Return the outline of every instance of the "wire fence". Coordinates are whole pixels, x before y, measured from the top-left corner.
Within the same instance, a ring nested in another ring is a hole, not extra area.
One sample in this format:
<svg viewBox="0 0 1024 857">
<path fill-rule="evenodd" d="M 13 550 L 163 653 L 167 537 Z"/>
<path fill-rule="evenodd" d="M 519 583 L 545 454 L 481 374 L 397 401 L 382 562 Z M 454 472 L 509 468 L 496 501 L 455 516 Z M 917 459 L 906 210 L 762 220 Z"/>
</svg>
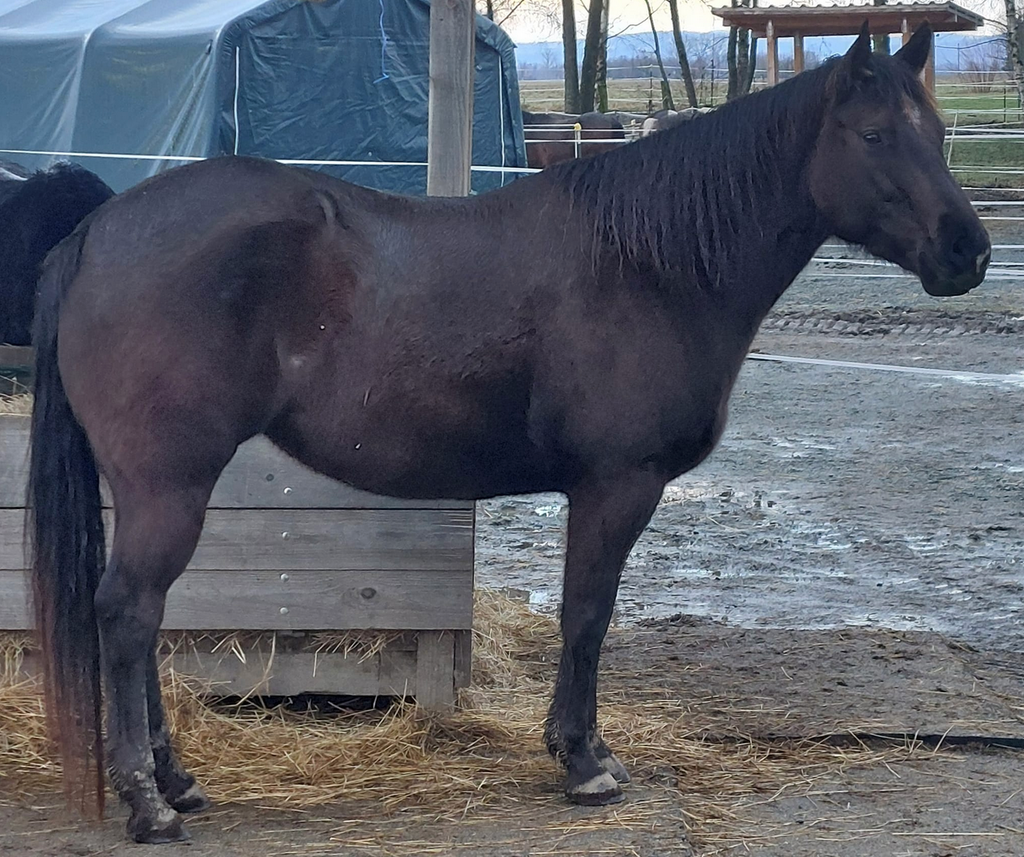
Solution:
<svg viewBox="0 0 1024 857">
<path fill-rule="evenodd" d="M 982 221 L 1003 224 L 1012 230 L 1024 221 L 1024 187 L 1000 188 L 988 183 L 989 179 L 1003 181 L 1007 179 L 1024 181 L 1024 129 L 989 125 L 958 125 L 959 112 L 955 112 L 953 121 L 946 134 L 947 154 L 951 159 L 957 145 L 968 144 L 973 152 L 984 151 L 989 143 L 998 144 L 1002 153 L 1009 146 L 1008 164 L 954 164 L 949 168 L 955 176 L 969 176 L 977 181 L 965 187 Z M 816 255 L 808 268 L 832 277 L 875 279 L 912 276 L 892 264 L 876 259 L 835 253 L 850 253 L 850 248 L 840 244 L 825 244 L 822 249 L 832 255 Z M 585 138 L 580 123 L 560 123 L 555 125 L 528 124 L 524 126 L 527 146 L 556 142 L 574 144 L 576 157 L 580 154 L 580 145 L 623 145 L 622 137 Z M 167 163 L 199 161 L 203 157 L 125 153 L 76 152 L 9 149 L 0 151 L 0 155 L 26 155 L 68 158 L 152 161 Z M 995 280 L 1024 280 L 1024 244 L 1000 243 L 992 247 L 999 255 L 990 265 L 988 277 Z M 355 159 L 279 159 L 284 164 L 311 167 L 397 167 L 426 170 L 426 162 L 400 161 L 371 161 Z M 472 171 L 478 173 L 527 174 L 540 171 L 524 167 L 473 165 Z M 978 194 L 999 198 L 977 199 Z M 562 139 L 551 140 L 552 133 L 557 133 Z M 978 115 L 978 110 L 965 111 L 971 115 Z"/>
</svg>

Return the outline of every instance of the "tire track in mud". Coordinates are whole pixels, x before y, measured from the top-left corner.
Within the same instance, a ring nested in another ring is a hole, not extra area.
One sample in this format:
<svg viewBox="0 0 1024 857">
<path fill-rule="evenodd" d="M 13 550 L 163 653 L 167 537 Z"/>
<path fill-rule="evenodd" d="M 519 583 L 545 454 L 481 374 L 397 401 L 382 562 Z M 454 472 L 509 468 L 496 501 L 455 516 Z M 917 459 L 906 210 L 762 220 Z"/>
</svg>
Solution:
<svg viewBox="0 0 1024 857">
<path fill-rule="evenodd" d="M 984 334 L 1015 335 L 1024 334 L 1024 317 L 1008 313 L 993 312 L 957 313 L 939 311 L 894 309 L 873 311 L 795 310 L 773 313 L 762 324 L 760 330 L 798 334 L 823 334 L 856 337 L 903 335 L 921 337 Z"/>
</svg>

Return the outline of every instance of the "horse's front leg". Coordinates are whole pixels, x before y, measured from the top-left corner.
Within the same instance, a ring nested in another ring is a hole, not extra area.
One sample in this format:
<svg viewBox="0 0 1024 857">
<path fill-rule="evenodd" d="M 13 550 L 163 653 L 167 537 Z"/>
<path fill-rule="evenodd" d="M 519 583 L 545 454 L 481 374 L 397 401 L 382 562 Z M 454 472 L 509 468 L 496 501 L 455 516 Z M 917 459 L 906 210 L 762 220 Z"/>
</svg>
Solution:
<svg viewBox="0 0 1024 857">
<path fill-rule="evenodd" d="M 616 477 L 590 480 L 569 492 L 569 522 L 561 620 L 563 647 L 555 690 L 545 729 L 545 740 L 550 753 L 567 767 L 566 795 L 575 802 L 588 805 L 613 803 L 623 799 L 620 783 L 628 782 L 628 773 L 603 742 L 597 730 L 596 705 L 597 670 L 601 645 L 610 621 L 620 576 L 628 553 L 653 514 L 664 488 L 664 479 L 646 470 L 621 474 Z"/>
</svg>

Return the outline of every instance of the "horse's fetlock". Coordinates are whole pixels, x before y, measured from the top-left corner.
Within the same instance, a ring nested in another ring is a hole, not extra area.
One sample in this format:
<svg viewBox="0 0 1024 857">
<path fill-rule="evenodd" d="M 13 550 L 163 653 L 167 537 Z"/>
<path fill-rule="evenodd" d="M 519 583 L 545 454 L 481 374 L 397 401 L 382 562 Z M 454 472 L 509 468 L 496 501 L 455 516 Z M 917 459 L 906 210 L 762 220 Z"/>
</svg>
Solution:
<svg viewBox="0 0 1024 857">
<path fill-rule="evenodd" d="M 545 723 L 543 736 L 546 748 L 550 755 L 561 765 L 567 766 L 567 757 L 561 735 L 561 732 L 557 720 L 550 714 Z"/>
</svg>

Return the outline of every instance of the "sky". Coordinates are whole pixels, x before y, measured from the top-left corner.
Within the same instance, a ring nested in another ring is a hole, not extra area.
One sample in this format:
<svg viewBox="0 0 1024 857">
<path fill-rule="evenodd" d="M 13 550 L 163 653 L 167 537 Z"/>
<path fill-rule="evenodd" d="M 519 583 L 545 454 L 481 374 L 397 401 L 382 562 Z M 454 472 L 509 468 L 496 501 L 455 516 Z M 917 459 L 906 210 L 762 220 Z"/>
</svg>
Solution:
<svg viewBox="0 0 1024 857">
<path fill-rule="evenodd" d="M 612 21 L 609 28 L 613 33 L 630 32 L 648 33 L 650 29 L 644 0 L 610 0 Z M 679 6 L 682 30 L 701 32 L 722 29 L 720 20 L 710 13 L 711 6 L 729 6 L 728 0 L 713 0 L 709 3 L 698 0 L 680 0 Z M 560 41 L 560 31 L 532 16 L 526 15 L 516 15 L 503 25 L 515 41 L 522 43 L 540 41 Z M 1002 7 L 1002 0 L 954 0 L 960 5 L 986 15 L 996 15 L 996 9 Z M 655 21 L 660 31 L 670 31 L 670 17 L 667 3 L 663 0 L 650 0 L 655 13 Z M 577 3 L 577 22 L 581 38 L 586 24 L 586 11 Z M 779 0 L 769 0 L 758 5 L 785 5 Z"/>
<path fill-rule="evenodd" d="M 610 13 L 612 17 L 609 28 L 613 33 L 630 32 L 650 32 L 644 0 L 611 0 Z M 529 16 L 517 15 L 502 26 L 517 42 L 559 41 L 562 35 L 550 25 L 533 19 Z M 706 31 L 719 28 L 721 22 L 710 13 L 710 6 L 697 0 L 680 0 L 679 6 L 682 30 L 687 31 Z M 659 30 L 669 31 L 671 24 L 668 6 L 663 0 L 651 0 Z M 586 11 L 577 3 L 577 23 L 581 38 L 586 26 Z M 728 5 L 728 0 L 724 0 L 713 5 Z"/>
</svg>

